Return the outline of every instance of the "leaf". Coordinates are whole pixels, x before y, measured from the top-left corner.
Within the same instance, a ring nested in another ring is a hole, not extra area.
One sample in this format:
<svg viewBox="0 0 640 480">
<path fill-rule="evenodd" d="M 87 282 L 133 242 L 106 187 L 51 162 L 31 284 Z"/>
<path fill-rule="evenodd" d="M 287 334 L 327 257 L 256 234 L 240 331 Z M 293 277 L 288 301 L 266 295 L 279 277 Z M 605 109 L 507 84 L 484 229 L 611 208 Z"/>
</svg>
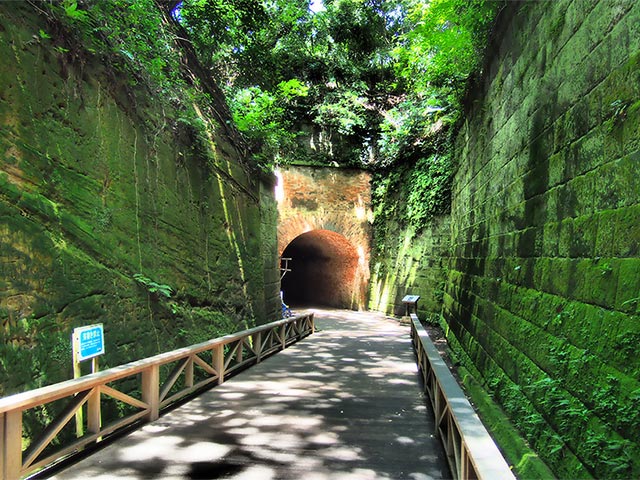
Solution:
<svg viewBox="0 0 640 480">
<path fill-rule="evenodd" d="M 74 20 L 83 21 L 87 20 L 88 16 L 87 12 L 78 9 L 77 2 L 72 0 L 65 0 L 62 5 L 63 8 L 67 16 Z"/>
<path fill-rule="evenodd" d="M 557 444 L 549 450 L 549 455 L 553 455 L 557 453 L 563 449 L 564 447 L 564 443 L 560 443 L 562 444 Z"/>
<path fill-rule="evenodd" d="M 278 84 L 278 88 L 281 94 L 285 97 L 303 97 L 307 96 L 309 91 L 309 87 L 303 84 L 299 79 L 293 78 L 293 79 L 286 81 L 281 82 Z"/>
</svg>

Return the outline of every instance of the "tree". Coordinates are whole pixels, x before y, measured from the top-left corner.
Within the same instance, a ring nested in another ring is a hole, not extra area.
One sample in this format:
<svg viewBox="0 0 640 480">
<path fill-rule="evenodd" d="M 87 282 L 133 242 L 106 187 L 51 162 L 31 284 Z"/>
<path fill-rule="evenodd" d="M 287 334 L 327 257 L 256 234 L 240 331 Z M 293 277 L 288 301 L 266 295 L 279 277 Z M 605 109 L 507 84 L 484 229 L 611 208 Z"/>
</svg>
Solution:
<svg viewBox="0 0 640 480">
<path fill-rule="evenodd" d="M 337 134 L 361 150 L 355 156 L 373 167 L 389 165 L 408 158 L 419 158 L 443 142 L 439 138 L 458 117 L 469 76 L 480 67 L 484 46 L 494 18 L 502 3 L 482 0 L 325 0 L 323 10 L 313 13 L 308 0 L 271 0 L 267 1 L 233 0 L 183 0 L 174 12 L 190 37 L 201 62 L 217 79 L 226 93 L 239 128 L 257 144 L 267 148 L 259 156 L 263 163 L 269 155 L 279 162 L 286 161 L 282 147 L 288 151 L 305 124 Z M 304 95 L 282 96 L 281 85 L 294 81 L 304 87 Z"/>
</svg>

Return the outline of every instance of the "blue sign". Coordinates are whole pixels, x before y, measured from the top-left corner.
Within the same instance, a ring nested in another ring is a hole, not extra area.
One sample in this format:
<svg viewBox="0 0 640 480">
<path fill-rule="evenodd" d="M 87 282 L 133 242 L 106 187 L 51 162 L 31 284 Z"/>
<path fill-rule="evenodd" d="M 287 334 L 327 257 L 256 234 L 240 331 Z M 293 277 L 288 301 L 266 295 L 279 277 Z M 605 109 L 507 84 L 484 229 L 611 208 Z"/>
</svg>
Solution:
<svg viewBox="0 0 640 480">
<path fill-rule="evenodd" d="M 101 355 L 105 353 L 104 342 L 104 333 L 102 323 L 90 326 L 74 329 L 74 334 L 76 345 L 77 361 L 82 361 Z"/>
</svg>

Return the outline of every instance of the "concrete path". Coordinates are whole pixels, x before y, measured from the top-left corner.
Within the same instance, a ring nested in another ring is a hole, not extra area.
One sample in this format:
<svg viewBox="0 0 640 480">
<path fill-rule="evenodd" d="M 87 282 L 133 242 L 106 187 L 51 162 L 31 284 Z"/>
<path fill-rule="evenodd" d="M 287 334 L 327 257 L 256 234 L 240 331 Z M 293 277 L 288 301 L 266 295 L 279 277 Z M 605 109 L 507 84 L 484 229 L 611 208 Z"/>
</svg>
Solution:
<svg viewBox="0 0 640 480">
<path fill-rule="evenodd" d="M 205 479 L 216 478 L 269 480 L 274 479 L 432 479 L 450 477 L 440 442 L 434 435 L 431 414 L 421 390 L 409 336 L 409 328 L 379 314 L 315 310 L 318 332 L 160 418 L 57 474 L 56 479 Z"/>
</svg>

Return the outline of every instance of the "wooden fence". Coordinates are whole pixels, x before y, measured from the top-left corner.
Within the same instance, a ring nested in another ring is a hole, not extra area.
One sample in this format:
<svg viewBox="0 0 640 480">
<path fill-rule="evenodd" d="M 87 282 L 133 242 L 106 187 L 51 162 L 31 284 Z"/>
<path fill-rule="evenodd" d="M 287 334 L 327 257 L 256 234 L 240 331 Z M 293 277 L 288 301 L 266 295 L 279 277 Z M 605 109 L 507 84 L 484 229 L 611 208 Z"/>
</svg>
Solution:
<svg viewBox="0 0 640 480">
<path fill-rule="evenodd" d="M 437 429 L 442 441 L 453 478 L 459 480 L 475 479 L 486 480 L 515 480 L 513 473 L 498 448 L 469 402 L 466 396 L 442 359 L 439 353 L 415 314 L 411 314 L 411 334 L 419 368 L 423 379 L 426 392 L 430 400 L 434 412 Z"/>
<path fill-rule="evenodd" d="M 50 465 L 96 441 L 135 422 L 156 420 L 164 408 L 188 395 L 213 384 L 220 384 L 233 372 L 258 362 L 266 356 L 280 350 L 314 332 L 314 318 L 312 313 L 293 317 L 123 365 L 90 375 L 0 399 L 0 472 L 2 480 L 13 480 Z M 61 401 L 66 402 L 56 417 L 50 420 L 40 434 L 32 438 L 28 446 L 23 449 L 23 412 Z M 86 434 L 62 446 L 55 446 L 57 436 L 71 421 L 81 408 L 86 414 Z M 104 425 L 101 406 L 106 399 L 117 402 L 127 414 Z M 120 391 L 115 384 L 127 379 L 137 384 L 137 388 L 127 389 L 127 393 Z"/>
</svg>

